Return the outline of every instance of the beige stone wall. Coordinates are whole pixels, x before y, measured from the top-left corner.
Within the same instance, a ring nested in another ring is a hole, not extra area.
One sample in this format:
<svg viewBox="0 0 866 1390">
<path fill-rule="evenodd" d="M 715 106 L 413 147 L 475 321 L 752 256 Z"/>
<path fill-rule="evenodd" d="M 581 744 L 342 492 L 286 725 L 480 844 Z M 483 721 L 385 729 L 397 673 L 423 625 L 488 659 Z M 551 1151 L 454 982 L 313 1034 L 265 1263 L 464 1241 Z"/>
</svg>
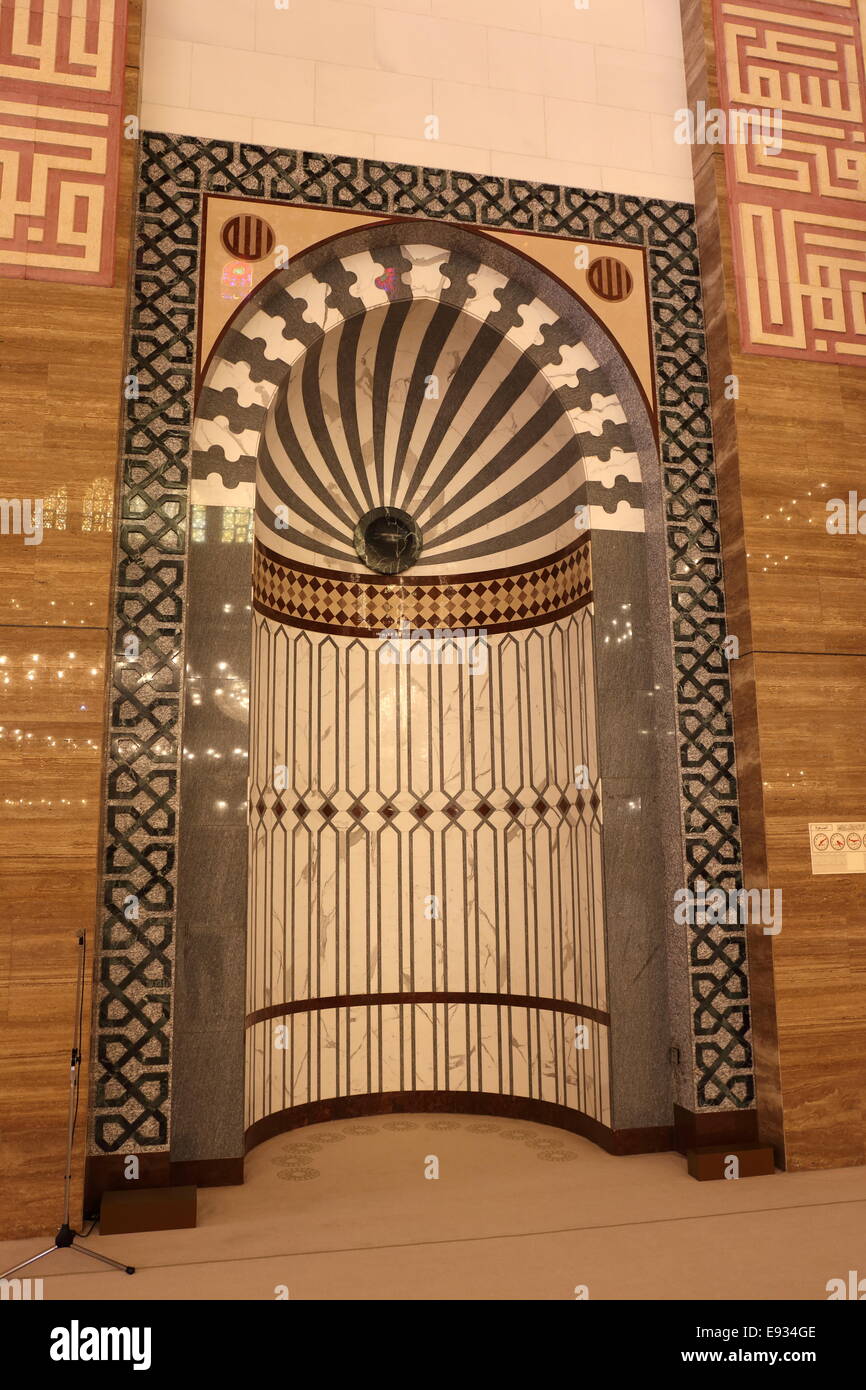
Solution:
<svg viewBox="0 0 866 1390">
<path fill-rule="evenodd" d="M 207 138 L 247 139 L 256 143 L 441 166 L 691 202 L 692 176 L 688 149 L 673 143 L 673 112 L 686 103 L 678 0 L 589 0 L 588 9 L 576 9 L 574 0 L 292 0 L 285 10 L 281 0 L 148 0 L 144 57 L 143 126 Z M 439 118 L 438 139 L 426 138 L 430 116 Z"/>
</svg>

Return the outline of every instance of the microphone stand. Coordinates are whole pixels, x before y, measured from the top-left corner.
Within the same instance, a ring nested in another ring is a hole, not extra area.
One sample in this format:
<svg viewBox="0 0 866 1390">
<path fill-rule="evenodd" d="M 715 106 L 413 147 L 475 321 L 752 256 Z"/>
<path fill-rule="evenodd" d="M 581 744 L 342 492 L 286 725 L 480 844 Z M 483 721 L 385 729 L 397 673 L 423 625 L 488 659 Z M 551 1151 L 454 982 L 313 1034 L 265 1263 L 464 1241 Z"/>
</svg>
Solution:
<svg viewBox="0 0 866 1390">
<path fill-rule="evenodd" d="M 79 957 L 75 1016 L 70 1064 L 68 1117 L 63 1221 L 51 1246 L 0 1275 L 0 1279 L 5 1279 L 57 1250 L 72 1248 L 95 1260 L 131 1275 L 136 1269 L 98 1253 L 77 1243 L 83 1236 L 69 1225 L 73 1146 L 78 1104 L 79 1075 L 82 1058 L 81 1053 L 81 1043 L 86 942 L 83 934 L 77 938 Z"/>
</svg>

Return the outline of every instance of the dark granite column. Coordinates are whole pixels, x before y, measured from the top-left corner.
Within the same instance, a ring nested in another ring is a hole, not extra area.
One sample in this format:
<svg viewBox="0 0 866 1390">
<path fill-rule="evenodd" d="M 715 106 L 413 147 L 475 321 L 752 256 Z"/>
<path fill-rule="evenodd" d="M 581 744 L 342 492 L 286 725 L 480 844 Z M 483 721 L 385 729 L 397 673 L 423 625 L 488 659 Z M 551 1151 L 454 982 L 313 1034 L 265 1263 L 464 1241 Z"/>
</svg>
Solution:
<svg viewBox="0 0 866 1390">
<path fill-rule="evenodd" d="M 239 1158 L 243 1153 L 243 1042 L 247 861 L 247 790 L 250 630 L 251 510 L 245 507 L 193 506 L 189 555 L 185 698 L 181 790 L 181 831 L 178 872 L 177 971 L 173 1068 L 171 1163 Z"/>
</svg>

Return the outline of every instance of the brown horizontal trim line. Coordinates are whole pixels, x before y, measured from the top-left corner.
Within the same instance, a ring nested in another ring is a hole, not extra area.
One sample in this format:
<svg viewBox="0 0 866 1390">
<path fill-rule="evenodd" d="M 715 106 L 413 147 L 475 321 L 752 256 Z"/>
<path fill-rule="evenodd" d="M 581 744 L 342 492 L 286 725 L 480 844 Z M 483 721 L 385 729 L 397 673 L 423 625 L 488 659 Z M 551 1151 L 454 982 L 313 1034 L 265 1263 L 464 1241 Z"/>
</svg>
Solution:
<svg viewBox="0 0 866 1390">
<path fill-rule="evenodd" d="M 764 655 L 771 656 L 788 655 L 807 658 L 844 657 L 862 660 L 864 653 L 855 651 L 837 651 L 806 649 L 795 650 L 791 649 L 757 648 L 751 648 L 740 653 L 739 659 L 750 656 Z M 78 630 L 89 630 L 84 627 Z"/>
<path fill-rule="evenodd" d="M 528 1121 L 552 1126 L 584 1137 L 615 1156 L 670 1151 L 673 1146 L 673 1125 L 613 1130 L 580 1111 L 559 1104 L 530 1098 L 493 1093 L 431 1090 L 380 1093 L 339 1097 L 285 1109 L 263 1117 L 245 1131 L 245 1153 L 249 1152 L 259 1144 L 281 1133 L 328 1121 L 386 1114 L 469 1114 Z"/>
<path fill-rule="evenodd" d="M 594 592 L 590 590 L 575 601 L 546 613 L 502 623 L 491 624 L 481 613 L 472 625 L 457 627 L 451 618 L 447 625 L 450 632 L 482 630 L 487 634 L 507 632 L 552 624 L 570 615 L 594 601 Z M 381 637 L 382 630 L 377 626 L 363 627 L 339 626 L 287 614 L 270 608 L 254 598 L 252 606 L 260 615 L 290 627 L 330 634 L 368 638 L 375 641 Z M 433 627 L 414 629 L 429 632 L 435 631 L 435 622 Z"/>
<path fill-rule="evenodd" d="M 555 1012 L 596 1022 L 604 1026 L 610 1026 L 610 1014 L 586 1005 L 534 996 L 480 992 L 437 991 L 401 992 L 335 995 L 307 1000 L 287 1001 L 256 1010 L 246 1016 L 245 1029 L 272 1018 L 336 1008 L 374 1007 L 388 1005 L 436 1004 L 491 1005 L 499 1007 L 523 1008 Z"/>
<path fill-rule="evenodd" d="M 528 573 L 566 558 L 584 545 L 591 545 L 591 534 L 589 530 L 583 532 L 569 545 L 550 555 L 516 566 L 512 565 L 497 569 L 485 569 L 472 573 L 420 575 L 416 576 L 381 576 L 365 569 L 354 572 L 346 572 L 305 564 L 274 551 L 255 538 L 254 547 L 273 562 L 292 572 L 304 573 L 345 583 L 396 588 L 405 591 L 415 587 L 422 589 L 430 586 L 449 587 Z"/>
</svg>

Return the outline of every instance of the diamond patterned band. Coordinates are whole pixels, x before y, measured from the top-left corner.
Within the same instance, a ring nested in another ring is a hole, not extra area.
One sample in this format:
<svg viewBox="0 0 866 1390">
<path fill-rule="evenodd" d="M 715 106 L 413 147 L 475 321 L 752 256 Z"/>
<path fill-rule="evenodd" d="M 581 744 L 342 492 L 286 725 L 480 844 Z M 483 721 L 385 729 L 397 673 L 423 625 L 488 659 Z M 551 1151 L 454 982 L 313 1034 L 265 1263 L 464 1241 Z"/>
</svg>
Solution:
<svg viewBox="0 0 866 1390">
<path fill-rule="evenodd" d="M 589 540 L 587 535 L 540 566 L 524 571 L 495 571 L 489 575 L 449 576 L 447 582 L 437 578 L 402 584 L 391 579 L 374 580 L 294 563 L 290 565 L 257 541 L 254 550 L 253 595 L 255 608 L 265 615 L 304 628 L 354 636 L 379 636 L 401 622 L 413 629 L 484 629 L 490 632 L 512 630 L 550 621 L 575 611 L 592 600 Z"/>
</svg>

